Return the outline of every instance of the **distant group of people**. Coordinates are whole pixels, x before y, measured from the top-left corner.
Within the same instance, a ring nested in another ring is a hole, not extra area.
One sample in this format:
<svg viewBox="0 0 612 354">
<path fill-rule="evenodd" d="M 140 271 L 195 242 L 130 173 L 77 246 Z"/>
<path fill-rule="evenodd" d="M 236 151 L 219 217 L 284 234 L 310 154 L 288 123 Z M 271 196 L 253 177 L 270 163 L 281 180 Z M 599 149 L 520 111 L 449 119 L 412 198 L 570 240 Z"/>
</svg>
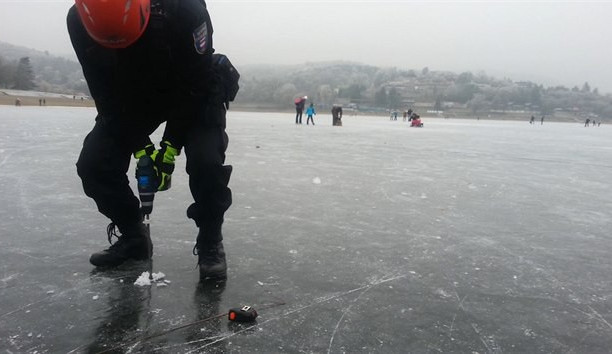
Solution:
<svg viewBox="0 0 612 354">
<path fill-rule="evenodd" d="M 535 117 L 532 115 L 530 119 L 529 123 L 533 125 L 534 123 L 535 125 Z M 545 117 L 546 116 L 541 116 L 540 122 L 541 120 L 541 124 L 542 126 L 545 118 Z"/>
<path fill-rule="evenodd" d="M 409 109 L 403 112 L 403 121 L 405 122 L 407 121 L 411 123 L 411 127 L 422 127 L 423 125 L 419 115 L 414 111 L 411 109 Z M 397 120 L 397 111 L 393 111 L 391 114 L 391 120 Z"/>
<path fill-rule="evenodd" d="M 40 99 L 39 100 L 39 106 L 43 106 L 46 105 L 46 99 L 42 98 Z M 21 106 L 22 104 L 22 102 L 20 98 L 16 98 L 15 102 L 15 106 Z"/>
<path fill-rule="evenodd" d="M 414 113 L 412 109 L 408 109 L 407 111 L 404 111 L 403 116 L 403 121 L 405 121 L 409 118 L 412 118 L 413 113 Z"/>
<path fill-rule="evenodd" d="M 39 98 L 38 100 L 39 106 L 46 106 L 46 98 Z M 20 98 L 16 98 L 15 101 L 15 106 L 22 106 L 23 103 L 21 99 Z M 77 99 L 76 95 L 73 95 L 73 100 L 75 100 Z M 79 100 L 84 101 L 84 97 L 81 96 Z M 27 105 L 31 104 L 27 100 L 25 104 Z"/>
<path fill-rule="evenodd" d="M 302 118 L 304 110 L 308 96 L 302 96 L 304 97 L 299 97 L 294 100 L 295 107 L 296 111 L 295 124 L 302 124 Z M 342 126 L 342 106 L 334 104 L 332 108 L 332 126 Z M 314 118 L 316 111 L 313 103 L 311 102 L 306 110 L 307 120 L 307 124 L 308 126 L 311 122 L 313 126 L 315 125 Z"/>
<path fill-rule="evenodd" d="M 302 117 L 307 98 L 307 96 L 303 96 L 295 99 L 294 103 L 296 108 L 296 119 L 295 124 L 302 124 Z M 314 120 L 314 116 L 316 113 L 313 102 L 310 104 L 306 110 L 307 120 L 307 126 L 311 121 L 313 126 L 315 125 Z"/>
<path fill-rule="evenodd" d="M 39 106 L 45 106 L 46 104 L 46 99 L 42 98 L 40 98 L 39 101 Z M 22 102 L 20 98 L 16 98 L 15 102 L 15 106 L 21 106 L 22 104 Z"/>
<path fill-rule="evenodd" d="M 591 120 L 590 118 L 586 118 L 584 126 L 587 127 L 591 126 L 589 125 L 595 126 L 599 126 L 601 125 L 601 121 L 599 122 L 594 121 L 596 120 Z M 530 124 L 536 124 L 535 121 L 535 117 L 532 115 L 529 121 Z M 540 120 L 541 124 L 541 126 L 544 122 L 545 116 L 542 116 Z"/>
<path fill-rule="evenodd" d="M 601 125 L 601 121 L 599 122 L 597 122 L 594 120 L 591 121 L 588 117 L 585 122 L 585 127 L 588 127 L 591 122 L 592 126 L 596 126 L 595 125 L 599 126 Z"/>
<path fill-rule="evenodd" d="M 309 96 L 302 96 L 294 99 L 294 103 L 296 111 L 295 124 L 302 124 L 302 119 L 307 102 Z M 419 115 L 412 109 L 408 109 L 403 112 L 403 122 L 409 121 L 411 127 L 423 127 L 423 124 Z M 331 111 L 332 115 L 332 126 L 342 126 L 343 109 L 341 104 L 334 104 Z M 311 102 L 306 109 L 307 121 L 307 125 L 311 124 L 315 126 L 314 117 L 317 114 L 315 108 L 314 103 Z M 391 111 L 390 120 L 397 120 L 398 114 L 399 113 L 395 110 Z"/>
<path fill-rule="evenodd" d="M 420 116 L 415 112 L 411 109 L 410 109 L 403 111 L 403 121 L 413 122 L 416 118 L 420 120 Z M 394 110 L 390 112 L 390 120 L 393 121 L 397 121 L 398 115 L 398 111 Z"/>
</svg>

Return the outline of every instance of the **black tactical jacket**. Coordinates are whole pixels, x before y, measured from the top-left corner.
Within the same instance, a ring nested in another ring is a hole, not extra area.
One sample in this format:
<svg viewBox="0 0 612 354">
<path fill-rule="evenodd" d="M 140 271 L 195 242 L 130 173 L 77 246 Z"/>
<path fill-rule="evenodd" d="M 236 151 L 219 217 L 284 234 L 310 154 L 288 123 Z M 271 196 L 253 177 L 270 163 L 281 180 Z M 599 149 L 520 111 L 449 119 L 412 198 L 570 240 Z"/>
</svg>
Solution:
<svg viewBox="0 0 612 354">
<path fill-rule="evenodd" d="M 212 43 L 212 25 L 203 0 L 152 0 L 149 24 L 141 37 L 132 45 L 124 49 L 109 49 L 98 44 L 89 37 L 74 6 L 69 10 L 67 18 L 68 29 L 72 43 L 98 111 L 97 119 L 109 124 L 120 140 L 133 152 L 150 142 L 148 137 L 163 121 L 167 122 L 163 138 L 177 147 L 182 147 L 187 129 L 194 119 L 202 119 L 204 107 L 215 80 L 211 72 L 211 58 L 214 51 Z"/>
</svg>

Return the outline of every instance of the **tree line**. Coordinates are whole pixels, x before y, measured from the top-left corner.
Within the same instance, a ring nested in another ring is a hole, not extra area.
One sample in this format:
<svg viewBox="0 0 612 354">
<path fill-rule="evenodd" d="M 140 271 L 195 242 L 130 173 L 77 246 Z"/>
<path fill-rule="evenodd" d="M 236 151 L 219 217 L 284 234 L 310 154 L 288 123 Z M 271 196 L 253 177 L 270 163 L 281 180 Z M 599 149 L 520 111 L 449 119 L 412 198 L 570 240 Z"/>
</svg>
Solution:
<svg viewBox="0 0 612 354">
<path fill-rule="evenodd" d="M 473 73 L 469 72 L 457 73 L 431 70 L 426 67 L 420 70 L 406 70 L 393 67 L 381 67 L 349 62 L 321 62 L 298 65 L 247 65 L 237 67 L 241 74 L 240 91 L 236 100 L 237 105 L 264 109 L 289 110 L 293 108 L 293 98 L 305 95 L 322 108 L 337 103 L 350 104 L 364 111 L 403 110 L 415 105 L 427 109 L 447 112 L 460 111 L 475 115 L 480 115 L 500 111 L 527 111 L 550 115 L 560 112 L 572 112 L 576 115 L 594 115 L 606 120 L 612 119 L 612 95 L 601 93 L 587 83 L 569 88 L 562 86 L 547 87 L 533 82 L 520 82 L 488 76 L 483 72 Z M 78 62 L 47 53 L 10 45 L 0 42 L 0 87 L 71 94 L 88 94 L 88 89 Z"/>
<path fill-rule="evenodd" d="M 484 73 L 436 71 L 425 68 L 421 70 L 404 70 L 396 68 L 382 68 L 355 63 L 339 62 L 324 63 L 310 63 L 292 66 L 247 66 L 241 69 L 241 90 L 238 98 L 239 102 L 254 105 L 266 105 L 273 108 L 290 109 L 294 97 L 306 95 L 315 103 L 327 107 L 337 102 L 351 102 L 362 109 L 383 111 L 407 109 L 415 105 L 433 110 L 450 112 L 460 110 L 478 115 L 496 111 L 527 111 L 550 115 L 560 112 L 573 112 L 577 115 L 595 115 L 607 120 L 612 119 L 612 95 L 601 93 L 587 83 L 569 88 L 563 86 L 545 87 L 541 84 L 524 81 L 520 82 L 492 77 Z"/>
<path fill-rule="evenodd" d="M 9 88 L 20 90 L 33 90 L 36 86 L 34 82 L 34 74 L 29 57 L 21 57 L 18 61 L 5 63 L 3 59 L 0 56 L 0 87 Z"/>
<path fill-rule="evenodd" d="M 50 53 L 31 49 L 0 42 L 0 88 L 11 89 L 21 89 L 70 94 L 87 94 L 88 90 L 82 74 L 81 68 L 78 62 L 65 58 L 52 55 Z"/>
</svg>

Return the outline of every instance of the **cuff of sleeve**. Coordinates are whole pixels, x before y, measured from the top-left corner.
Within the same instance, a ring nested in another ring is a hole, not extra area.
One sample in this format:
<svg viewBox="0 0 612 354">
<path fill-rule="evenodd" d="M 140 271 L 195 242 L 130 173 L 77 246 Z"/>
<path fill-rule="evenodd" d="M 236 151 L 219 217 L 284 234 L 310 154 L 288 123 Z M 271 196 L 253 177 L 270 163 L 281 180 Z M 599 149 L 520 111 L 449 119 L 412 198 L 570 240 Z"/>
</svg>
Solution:
<svg viewBox="0 0 612 354">
<path fill-rule="evenodd" d="M 139 159 L 144 156 L 147 155 L 151 156 L 155 150 L 155 148 L 154 144 L 148 144 L 142 149 L 137 151 L 133 154 L 136 159 Z"/>
</svg>

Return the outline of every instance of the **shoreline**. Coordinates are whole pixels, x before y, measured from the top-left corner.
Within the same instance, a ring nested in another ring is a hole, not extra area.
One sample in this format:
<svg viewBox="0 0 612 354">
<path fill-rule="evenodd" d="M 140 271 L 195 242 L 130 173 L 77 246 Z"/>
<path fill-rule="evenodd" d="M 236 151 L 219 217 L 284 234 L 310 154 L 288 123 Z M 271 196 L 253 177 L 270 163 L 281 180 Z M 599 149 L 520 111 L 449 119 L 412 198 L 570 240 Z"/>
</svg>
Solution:
<svg viewBox="0 0 612 354">
<path fill-rule="evenodd" d="M 0 105 L 7 105 L 16 106 L 16 100 L 19 99 L 22 106 L 41 106 L 41 104 L 39 100 L 45 100 L 45 104 L 43 106 L 55 106 L 78 107 L 95 107 L 93 100 L 76 98 L 74 99 L 62 97 L 46 96 L 36 96 L 14 95 L 0 95 Z"/>
<path fill-rule="evenodd" d="M 79 96 L 72 98 L 59 96 L 33 95 L 8 95 L 0 90 L 0 105 L 4 105 L 15 106 L 16 100 L 19 99 L 22 106 L 48 106 L 81 107 L 96 107 L 93 100 Z M 489 120 L 512 121 L 528 121 L 532 113 L 527 112 L 522 115 L 514 113 L 502 114 L 482 114 L 479 119 L 474 115 L 463 115 L 457 116 L 452 111 L 448 113 L 452 117 L 446 117 L 442 114 L 429 116 L 425 114 L 421 114 L 423 118 L 433 118 L 459 120 Z M 258 112 L 285 113 L 289 115 L 295 115 L 295 111 L 291 108 L 285 109 L 280 109 L 272 107 L 254 106 L 251 104 L 242 104 L 232 103 L 229 109 L 233 111 L 250 112 Z M 545 122 L 566 122 L 583 123 L 585 118 L 573 116 L 569 114 L 562 115 L 546 116 Z M 388 113 L 364 112 L 356 112 L 352 111 L 346 113 L 345 116 L 372 116 L 389 118 Z M 601 122 L 605 124 L 610 121 L 602 119 Z M 320 114 L 329 113 L 331 116 L 331 112 L 327 112 L 321 111 Z M 398 117 L 398 121 L 402 120 L 401 113 Z M 45 104 L 41 104 L 40 100 L 45 100 Z M 539 124 L 540 120 L 536 118 L 536 123 Z M 537 117 L 541 115 L 533 113 Z"/>
</svg>

